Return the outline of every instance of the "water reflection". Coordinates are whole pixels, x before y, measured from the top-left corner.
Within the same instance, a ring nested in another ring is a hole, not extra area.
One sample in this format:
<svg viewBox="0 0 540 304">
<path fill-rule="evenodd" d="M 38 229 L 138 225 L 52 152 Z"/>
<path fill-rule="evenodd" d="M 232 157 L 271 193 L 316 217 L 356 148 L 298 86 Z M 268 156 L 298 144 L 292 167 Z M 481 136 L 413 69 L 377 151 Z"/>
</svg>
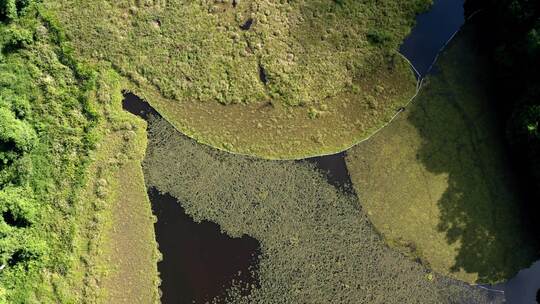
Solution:
<svg viewBox="0 0 540 304">
<path fill-rule="evenodd" d="M 497 288 L 505 290 L 506 303 L 511 304 L 533 304 L 540 303 L 540 261 L 538 261 L 529 268 L 522 270 L 513 278 L 504 284 L 497 285 Z"/>
</svg>

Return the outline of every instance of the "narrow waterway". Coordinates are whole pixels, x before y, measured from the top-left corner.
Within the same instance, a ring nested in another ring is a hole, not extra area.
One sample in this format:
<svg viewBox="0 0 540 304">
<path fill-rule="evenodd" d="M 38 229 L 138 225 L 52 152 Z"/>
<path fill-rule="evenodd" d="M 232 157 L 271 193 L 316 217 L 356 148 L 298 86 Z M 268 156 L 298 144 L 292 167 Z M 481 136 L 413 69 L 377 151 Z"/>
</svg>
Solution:
<svg viewBox="0 0 540 304">
<path fill-rule="evenodd" d="M 400 53 L 404 55 L 415 67 L 422 77 L 426 76 L 429 72 L 439 52 L 456 31 L 458 31 L 465 21 L 464 14 L 464 0 L 435 0 L 432 6 L 428 11 L 417 16 L 416 20 L 416 24 L 409 36 L 404 41 L 400 47 Z"/>
</svg>

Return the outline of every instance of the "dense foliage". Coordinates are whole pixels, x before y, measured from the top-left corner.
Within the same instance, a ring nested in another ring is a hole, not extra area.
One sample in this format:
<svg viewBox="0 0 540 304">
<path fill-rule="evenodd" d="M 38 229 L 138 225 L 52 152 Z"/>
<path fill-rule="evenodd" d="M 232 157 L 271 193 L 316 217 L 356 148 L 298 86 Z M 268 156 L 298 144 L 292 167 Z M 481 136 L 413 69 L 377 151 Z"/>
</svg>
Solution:
<svg viewBox="0 0 540 304">
<path fill-rule="evenodd" d="M 482 34 L 480 40 L 492 61 L 496 79 L 493 97 L 497 104 L 502 120 L 506 122 L 507 137 L 513 151 L 516 164 L 520 167 L 524 177 L 523 182 L 531 192 L 538 191 L 540 183 L 540 74 L 537 69 L 540 65 L 540 6 L 537 0 L 467 0 L 466 7 L 469 14 L 481 8 L 481 12 L 473 19 Z"/>
<path fill-rule="evenodd" d="M 74 264 L 73 249 L 79 222 L 75 220 L 77 201 L 77 191 L 83 184 L 88 152 L 93 148 L 96 139 L 94 130 L 97 122 L 97 117 L 89 101 L 88 94 L 93 88 L 91 74 L 81 66 L 76 64 L 64 44 L 62 33 L 53 20 L 39 10 L 36 4 L 29 1 L 0 1 L 0 17 L 3 21 L 0 26 L 0 252 L 0 303 L 48 303 L 69 301 L 70 297 L 63 297 L 67 287 L 65 277 Z"/>
<path fill-rule="evenodd" d="M 0 20 L 4 21 L 10 21 L 16 19 L 29 4 L 35 0 L 0 0 Z"/>
</svg>

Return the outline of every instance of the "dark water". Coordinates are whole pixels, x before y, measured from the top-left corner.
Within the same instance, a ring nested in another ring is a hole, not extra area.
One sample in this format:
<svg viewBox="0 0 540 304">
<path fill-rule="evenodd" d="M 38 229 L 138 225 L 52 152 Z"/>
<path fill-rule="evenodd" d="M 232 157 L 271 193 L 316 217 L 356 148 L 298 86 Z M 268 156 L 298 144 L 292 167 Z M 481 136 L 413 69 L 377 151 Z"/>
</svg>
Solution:
<svg viewBox="0 0 540 304">
<path fill-rule="evenodd" d="M 538 261 L 529 268 L 521 270 L 516 276 L 504 284 L 500 284 L 494 287 L 505 292 L 506 303 L 511 304 L 535 304 L 540 303 L 540 261 Z"/>
<path fill-rule="evenodd" d="M 160 117 L 162 116 L 146 101 L 140 98 L 134 94 L 127 92 L 123 92 L 123 96 L 124 98 L 122 103 L 123 109 L 133 114 L 138 116 L 147 121 L 151 116 Z"/>
<path fill-rule="evenodd" d="M 455 31 L 459 29 L 464 22 L 464 7 L 463 9 L 464 0 L 435 0 L 433 6 L 425 13 L 418 15 L 416 19 L 416 24 L 411 33 L 404 41 L 400 48 L 400 52 L 411 61 L 423 78 L 428 73 L 431 66 L 438 53 Z"/>
<path fill-rule="evenodd" d="M 167 194 L 160 194 L 156 189 L 149 189 L 148 193 L 152 206 L 153 213 L 158 220 L 155 226 L 156 237 L 163 260 L 158 263 L 158 268 L 162 282 L 160 288 L 162 292 L 161 303 L 166 304 L 210 303 L 214 298 L 225 298 L 225 292 L 234 282 L 238 282 L 242 286 L 259 285 L 256 276 L 260 246 L 257 240 L 246 236 L 239 238 L 231 238 L 221 232 L 219 225 L 206 221 L 199 223 L 194 222 L 185 212 L 179 201 Z M 147 102 L 130 93 L 125 93 L 123 104 L 124 109 L 146 120 L 151 115 L 160 116 Z M 243 292 L 248 293 L 250 288 L 246 287 Z"/>
<path fill-rule="evenodd" d="M 304 159 L 307 161 L 314 164 L 316 167 L 326 175 L 326 178 L 329 183 L 340 189 L 348 192 L 352 192 L 352 184 L 346 164 L 345 159 L 345 152 L 335 154 Z"/>
</svg>

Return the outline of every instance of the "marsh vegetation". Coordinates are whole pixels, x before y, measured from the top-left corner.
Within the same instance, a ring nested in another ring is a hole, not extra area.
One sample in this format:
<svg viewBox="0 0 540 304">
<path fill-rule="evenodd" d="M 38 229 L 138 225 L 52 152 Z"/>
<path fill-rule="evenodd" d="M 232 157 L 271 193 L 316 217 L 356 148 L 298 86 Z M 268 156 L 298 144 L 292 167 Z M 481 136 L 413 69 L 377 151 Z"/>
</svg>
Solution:
<svg viewBox="0 0 540 304">
<path fill-rule="evenodd" d="M 341 151 L 369 135 L 393 116 L 398 108 L 407 102 L 415 92 L 414 76 L 409 66 L 397 53 L 398 46 L 414 24 L 415 15 L 429 6 L 429 0 L 387 1 L 299 1 L 290 2 L 262 1 L 104 1 L 55 0 L 47 2 L 47 7 L 56 13 L 66 26 L 78 55 L 90 62 L 110 61 L 115 69 L 130 81 L 130 89 L 146 99 L 169 121 L 185 134 L 203 143 L 232 152 L 255 155 L 265 158 L 298 158 Z"/>
<path fill-rule="evenodd" d="M 223 231 L 233 237 L 248 235 L 260 241 L 262 253 L 258 272 L 259 286 L 243 297 L 235 288 L 230 290 L 227 300 L 232 303 L 406 303 L 488 303 L 490 299 L 484 291 L 444 278 L 389 248 L 384 243 L 359 207 L 357 199 L 352 195 L 337 189 L 326 181 L 325 177 L 308 162 L 285 162 L 267 161 L 232 155 L 201 145 L 182 135 L 163 119 L 153 117 L 149 123 L 149 145 L 143 167 L 148 185 L 177 198 L 187 213 L 197 221 L 208 220 L 219 224 Z"/>
<path fill-rule="evenodd" d="M 503 298 L 462 282 L 497 282 L 508 278 L 535 259 L 539 248 L 520 207 L 537 206 L 538 198 L 520 194 L 532 192 L 538 183 L 538 76 L 519 72 L 538 60 L 538 9 L 527 0 L 469 1 L 467 11 L 489 4 L 486 15 L 475 26 L 482 31 L 497 19 L 493 43 L 486 43 L 470 23 L 442 55 L 436 69 L 411 107 L 403 107 L 416 92 L 414 73 L 396 51 L 414 24 L 414 16 L 428 8 L 430 0 L 308 1 L 54 0 L 0 0 L 0 303 L 159 303 L 158 253 L 147 189 L 156 197 L 166 198 L 184 218 L 181 236 L 189 241 L 196 229 L 207 229 L 205 236 L 232 250 L 215 250 L 202 246 L 198 238 L 174 258 L 189 257 L 222 272 L 204 289 L 194 291 L 194 298 L 216 302 L 254 303 L 499 303 Z M 309 161 L 270 161 L 237 154 L 273 159 L 292 159 L 341 151 L 369 136 L 398 112 L 400 117 L 368 141 L 351 149 L 347 157 L 354 190 L 341 183 L 349 178 L 341 156 Z M 132 91 L 150 101 L 159 112 L 143 116 L 149 124 L 121 110 L 122 90 Z M 196 256 L 195 248 L 214 253 L 218 258 Z M 330 178 L 319 169 L 341 165 Z M 245 261 L 231 262 L 242 245 Z M 204 274 L 195 267 L 186 276 Z M 490 100 L 498 100 L 496 116 Z M 513 99 L 506 106 L 500 96 Z M 510 154 L 503 148 L 510 142 Z"/>
<path fill-rule="evenodd" d="M 1 1 L 0 7 L 0 170 L 0 303 L 86 303 L 98 301 L 104 293 L 102 280 L 112 268 L 99 253 L 107 247 L 102 246 L 102 236 L 109 220 L 110 207 L 115 201 L 117 178 L 114 174 L 128 160 L 143 157 L 140 148 L 144 142 L 144 124 L 134 122 L 121 112 L 118 85 L 119 78 L 115 72 L 105 69 L 100 72 L 76 60 L 57 21 L 38 4 L 31 1 Z M 157 273 L 151 271 L 157 259 L 156 247 L 151 226 L 146 226 L 145 245 L 150 247 L 150 254 L 144 257 L 150 279 L 145 284 L 148 292 L 157 295 Z M 142 178 L 139 164 L 139 183 Z"/>
</svg>

